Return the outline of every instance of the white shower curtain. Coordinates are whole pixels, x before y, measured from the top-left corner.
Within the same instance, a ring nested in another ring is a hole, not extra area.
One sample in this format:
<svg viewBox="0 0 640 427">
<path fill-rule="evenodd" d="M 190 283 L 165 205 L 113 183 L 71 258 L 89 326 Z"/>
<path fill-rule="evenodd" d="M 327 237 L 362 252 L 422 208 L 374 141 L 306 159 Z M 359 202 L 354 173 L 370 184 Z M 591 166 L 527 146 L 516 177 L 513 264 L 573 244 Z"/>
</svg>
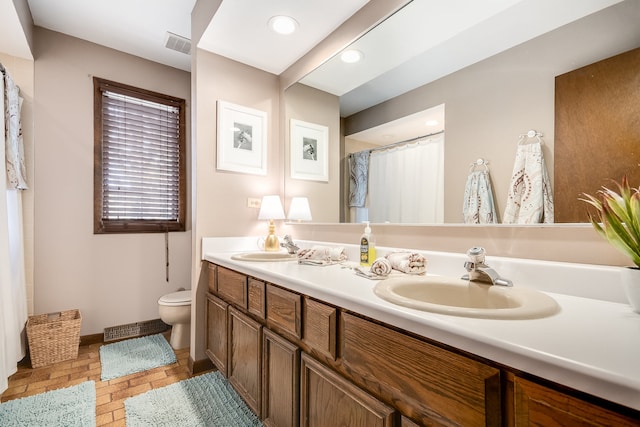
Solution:
<svg viewBox="0 0 640 427">
<path fill-rule="evenodd" d="M 0 120 L 0 193 L 0 394 L 8 387 L 8 377 L 17 371 L 17 362 L 26 355 L 25 327 L 27 319 L 27 314 L 22 213 L 22 199 L 21 190 L 17 190 L 7 181 L 6 158 L 7 144 L 12 143 L 6 139 L 8 134 L 11 138 L 21 137 L 21 130 L 13 128 L 8 132 L 4 132 L 11 121 L 19 126 L 19 117 L 14 116 L 19 113 L 20 105 L 12 104 L 9 110 L 5 93 L 5 86 L 17 89 L 11 80 L 7 79 L 9 84 L 5 85 L 5 78 L 0 78 L 0 104 L 3 108 Z M 13 101 L 17 100 L 17 91 L 10 97 Z"/>
<path fill-rule="evenodd" d="M 372 152 L 370 156 L 369 173 L 369 221 L 373 223 L 443 223 L 444 216 L 444 135 L 440 134 L 414 143 L 386 150 Z"/>
</svg>

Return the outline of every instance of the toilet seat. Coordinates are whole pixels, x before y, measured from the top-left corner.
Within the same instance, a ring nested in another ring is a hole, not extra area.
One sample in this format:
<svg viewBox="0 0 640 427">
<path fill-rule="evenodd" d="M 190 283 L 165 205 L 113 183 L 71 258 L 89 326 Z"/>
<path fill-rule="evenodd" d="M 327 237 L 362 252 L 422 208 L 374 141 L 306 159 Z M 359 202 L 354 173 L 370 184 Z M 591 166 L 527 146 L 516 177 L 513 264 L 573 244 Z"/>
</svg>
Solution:
<svg viewBox="0 0 640 427">
<path fill-rule="evenodd" d="M 191 305 L 191 290 L 187 290 L 183 291 L 180 291 L 167 294 L 161 297 L 158 301 L 158 305 L 169 306 L 184 306 Z"/>
</svg>

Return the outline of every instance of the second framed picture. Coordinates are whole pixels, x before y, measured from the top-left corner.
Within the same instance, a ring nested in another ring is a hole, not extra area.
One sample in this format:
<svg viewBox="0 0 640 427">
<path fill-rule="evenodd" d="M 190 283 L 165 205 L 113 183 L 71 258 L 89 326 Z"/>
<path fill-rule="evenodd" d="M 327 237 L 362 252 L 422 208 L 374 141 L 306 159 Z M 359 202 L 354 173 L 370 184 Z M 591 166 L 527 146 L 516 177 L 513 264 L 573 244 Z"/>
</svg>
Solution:
<svg viewBox="0 0 640 427">
<path fill-rule="evenodd" d="M 299 120 L 291 119 L 290 128 L 290 170 L 291 178 L 298 179 L 328 182 L 328 127 Z"/>
<path fill-rule="evenodd" d="M 217 129 L 218 133 L 217 152 L 217 169 L 260 175 L 267 175 L 267 113 L 265 112 L 218 100 L 218 118 Z"/>
</svg>

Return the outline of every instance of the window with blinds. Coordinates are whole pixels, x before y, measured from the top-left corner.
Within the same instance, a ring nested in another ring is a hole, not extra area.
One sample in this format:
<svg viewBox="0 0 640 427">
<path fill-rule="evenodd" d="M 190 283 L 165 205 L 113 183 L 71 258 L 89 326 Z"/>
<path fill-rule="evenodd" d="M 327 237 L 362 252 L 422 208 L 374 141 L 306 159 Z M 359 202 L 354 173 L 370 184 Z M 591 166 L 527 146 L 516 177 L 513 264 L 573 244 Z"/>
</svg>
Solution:
<svg viewBox="0 0 640 427">
<path fill-rule="evenodd" d="M 94 233 L 110 233 L 184 231 L 185 227 L 186 186 L 185 165 L 185 101 L 180 99 L 97 78 L 94 78 L 94 120 L 95 154 L 94 177 Z"/>
</svg>

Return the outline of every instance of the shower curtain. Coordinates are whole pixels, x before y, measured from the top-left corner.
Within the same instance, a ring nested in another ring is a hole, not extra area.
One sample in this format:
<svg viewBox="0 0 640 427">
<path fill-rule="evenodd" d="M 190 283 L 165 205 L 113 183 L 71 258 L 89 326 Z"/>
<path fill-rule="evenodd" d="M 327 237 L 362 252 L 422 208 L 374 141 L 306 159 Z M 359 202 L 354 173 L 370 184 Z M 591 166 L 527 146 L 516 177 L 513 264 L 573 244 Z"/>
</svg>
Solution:
<svg viewBox="0 0 640 427">
<path fill-rule="evenodd" d="M 444 134 L 403 146 L 380 151 L 375 151 L 370 154 L 369 169 L 369 220 L 373 223 L 443 223 L 444 216 Z"/>
<path fill-rule="evenodd" d="M 24 245 L 22 215 L 22 200 L 21 189 L 26 189 L 20 118 L 21 102 L 19 96 L 19 90 L 7 72 L 3 71 L 0 80 L 0 103 L 3 107 L 3 113 L 0 118 L 0 163 L 2 171 L 0 175 L 0 394 L 7 388 L 9 376 L 17 371 L 17 362 L 26 355 L 26 337 L 25 328 L 27 319 L 26 288 L 24 260 Z"/>
</svg>

